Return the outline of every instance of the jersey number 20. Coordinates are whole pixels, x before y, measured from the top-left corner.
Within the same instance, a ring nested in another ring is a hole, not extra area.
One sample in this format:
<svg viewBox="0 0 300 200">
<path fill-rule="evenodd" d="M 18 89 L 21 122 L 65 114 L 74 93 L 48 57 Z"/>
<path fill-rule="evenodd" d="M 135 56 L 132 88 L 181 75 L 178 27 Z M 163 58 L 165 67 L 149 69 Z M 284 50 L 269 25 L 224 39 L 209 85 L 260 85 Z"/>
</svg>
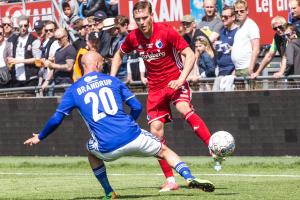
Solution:
<svg viewBox="0 0 300 200">
<path fill-rule="evenodd" d="M 106 117 L 106 114 L 113 115 L 114 115 L 117 113 L 118 109 L 118 107 L 112 91 L 110 88 L 104 87 L 99 90 L 99 94 L 97 95 L 96 93 L 92 92 L 88 92 L 85 96 L 84 98 L 85 104 L 88 104 L 92 102 L 92 112 L 93 120 L 96 122 L 105 117 Z M 100 112 L 100 114 L 98 110 L 100 101 L 101 102 L 104 109 L 104 112 Z"/>
</svg>

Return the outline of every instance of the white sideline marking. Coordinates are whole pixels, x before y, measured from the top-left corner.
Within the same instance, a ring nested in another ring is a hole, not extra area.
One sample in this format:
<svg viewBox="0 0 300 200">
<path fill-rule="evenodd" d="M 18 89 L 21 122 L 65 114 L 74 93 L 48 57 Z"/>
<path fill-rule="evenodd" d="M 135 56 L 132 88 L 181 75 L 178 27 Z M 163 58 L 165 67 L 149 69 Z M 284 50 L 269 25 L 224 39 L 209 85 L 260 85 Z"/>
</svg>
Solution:
<svg viewBox="0 0 300 200">
<path fill-rule="evenodd" d="M 199 173 L 201 174 L 194 174 L 192 175 L 201 176 L 223 176 L 242 177 L 274 177 L 293 178 L 300 178 L 300 175 L 286 174 L 241 174 L 235 174 L 231 173 L 223 174 L 203 174 Z M 0 172 L 0 175 L 11 175 L 26 176 L 30 175 L 41 176 L 88 176 L 93 175 L 90 173 L 45 173 L 36 173 L 18 172 L 14 173 L 8 172 Z M 135 174 L 124 174 L 113 173 L 107 175 L 114 176 L 159 176 L 163 176 L 163 174 L 141 174 L 143 173 Z"/>
</svg>

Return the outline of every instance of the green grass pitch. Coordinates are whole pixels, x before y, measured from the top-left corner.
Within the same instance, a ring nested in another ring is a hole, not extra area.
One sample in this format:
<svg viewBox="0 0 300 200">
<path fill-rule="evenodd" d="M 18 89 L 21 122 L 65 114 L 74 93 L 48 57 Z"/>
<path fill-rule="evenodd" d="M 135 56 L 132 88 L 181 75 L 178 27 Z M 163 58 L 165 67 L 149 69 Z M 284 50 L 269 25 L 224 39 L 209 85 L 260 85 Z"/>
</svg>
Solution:
<svg viewBox="0 0 300 200">
<path fill-rule="evenodd" d="M 206 193 L 199 190 L 185 188 L 185 181 L 180 176 L 176 175 L 177 182 L 181 185 L 181 190 L 165 193 L 159 193 L 159 186 L 164 182 L 164 178 L 156 160 L 153 158 L 131 158 L 127 157 L 111 163 L 107 163 L 107 169 L 111 184 L 115 190 L 120 195 L 120 199 L 169 200 L 192 200 L 197 199 L 210 200 L 214 199 L 227 200 L 249 200 L 253 199 L 287 200 L 300 199 L 300 157 L 233 157 L 227 159 L 224 163 L 221 171 L 217 172 L 212 169 L 213 161 L 208 157 L 182 157 L 183 161 L 187 162 L 191 169 L 194 175 L 200 178 L 211 180 L 216 186 L 215 192 L 211 193 Z M 83 157 L 0 157 L 0 199 L 24 199 L 28 200 L 41 199 L 58 199 L 87 200 L 100 199 L 103 195 L 103 191 L 93 175 L 88 163 L 87 158 Z"/>
</svg>

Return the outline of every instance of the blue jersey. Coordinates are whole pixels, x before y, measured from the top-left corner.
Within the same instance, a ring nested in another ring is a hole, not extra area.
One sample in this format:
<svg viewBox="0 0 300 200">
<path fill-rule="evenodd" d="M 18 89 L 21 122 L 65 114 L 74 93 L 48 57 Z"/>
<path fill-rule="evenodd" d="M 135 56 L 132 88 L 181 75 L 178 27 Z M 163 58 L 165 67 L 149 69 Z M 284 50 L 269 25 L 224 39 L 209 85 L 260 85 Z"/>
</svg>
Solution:
<svg viewBox="0 0 300 200">
<path fill-rule="evenodd" d="M 88 127 L 90 133 L 93 138 L 98 141 L 99 151 L 104 153 L 112 151 L 132 141 L 140 134 L 141 130 L 133 118 L 133 117 L 124 112 L 122 102 L 127 101 L 135 97 L 121 81 L 114 77 L 96 72 L 91 72 L 81 78 L 76 82 L 67 90 L 62 98 L 61 102 L 56 111 L 67 115 L 75 108 L 77 108 Z"/>
<path fill-rule="evenodd" d="M 220 72 L 225 71 L 231 71 L 231 73 L 234 69 L 235 68 L 231 58 L 231 52 L 230 48 L 232 47 L 234 41 L 234 37 L 238 29 L 238 28 L 232 29 L 234 30 L 229 30 L 225 28 L 221 28 L 223 29 L 220 31 L 219 41 L 216 42 L 217 59 L 217 63 L 219 67 L 219 70 Z M 227 75 L 229 74 L 225 74 L 219 73 L 219 75 Z"/>
</svg>

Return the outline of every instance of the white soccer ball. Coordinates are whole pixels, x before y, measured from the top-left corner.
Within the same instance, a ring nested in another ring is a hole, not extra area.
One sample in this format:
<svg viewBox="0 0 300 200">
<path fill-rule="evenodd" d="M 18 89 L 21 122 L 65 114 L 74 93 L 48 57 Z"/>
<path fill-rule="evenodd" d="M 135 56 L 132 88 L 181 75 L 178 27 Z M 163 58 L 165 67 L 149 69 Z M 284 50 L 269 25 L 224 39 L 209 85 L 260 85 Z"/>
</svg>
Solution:
<svg viewBox="0 0 300 200">
<path fill-rule="evenodd" d="M 217 156 L 221 157 L 225 157 L 230 155 L 234 152 L 235 148 L 235 141 L 232 135 L 229 133 L 225 131 L 218 131 L 211 136 L 208 147 L 211 152 Z"/>
</svg>

